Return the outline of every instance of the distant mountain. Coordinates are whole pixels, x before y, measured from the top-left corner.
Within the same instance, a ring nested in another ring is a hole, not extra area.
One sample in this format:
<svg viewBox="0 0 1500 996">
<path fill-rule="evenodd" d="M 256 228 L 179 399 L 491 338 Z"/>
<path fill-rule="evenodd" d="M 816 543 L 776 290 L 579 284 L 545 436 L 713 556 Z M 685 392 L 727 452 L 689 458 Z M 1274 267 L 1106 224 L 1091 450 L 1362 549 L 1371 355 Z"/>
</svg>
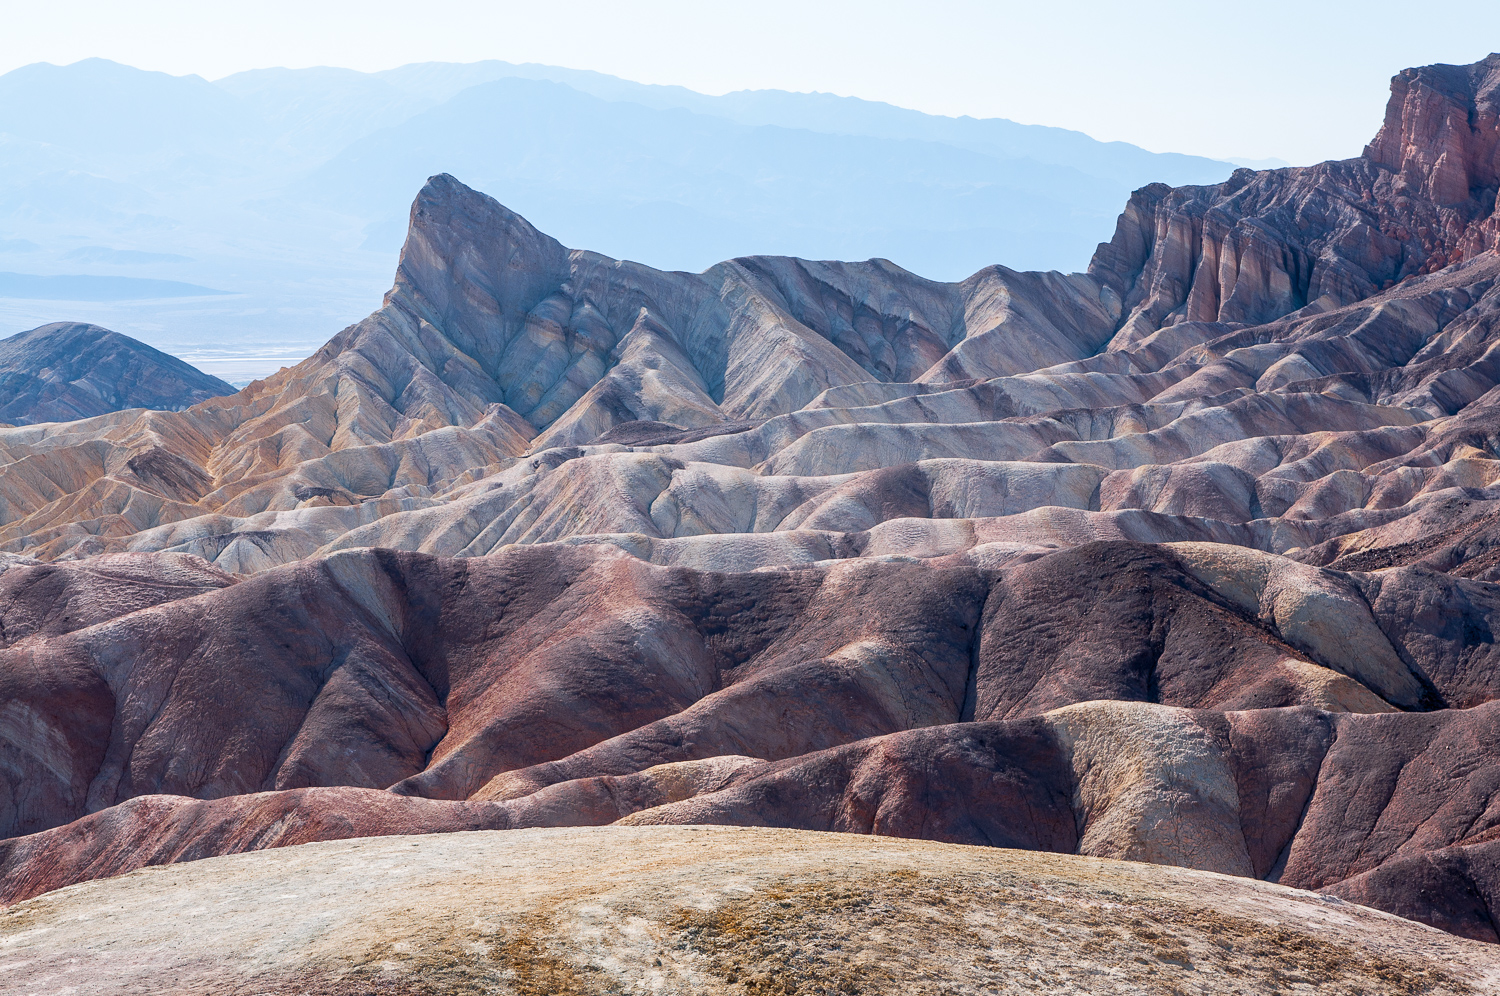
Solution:
<svg viewBox="0 0 1500 996">
<path fill-rule="evenodd" d="M 136 250 L 118 250 L 100 246 L 83 246 L 64 253 L 63 258 L 68 260 L 89 263 L 138 264 L 184 262 L 193 262 L 190 257 L 172 253 L 153 253 Z"/>
<path fill-rule="evenodd" d="M 963 278 L 987 262 L 1006 258 L 1046 268 L 1086 256 L 1100 240 L 1094 226 L 1114 217 L 1128 186 L 1071 168 L 1024 159 L 1005 160 L 940 142 L 817 132 L 770 125 L 750 126 L 712 115 L 601 100 L 558 83 L 511 78 L 471 87 L 440 105 L 353 143 L 294 189 L 298 198 L 377 220 L 369 227 L 371 247 L 396 251 L 405 235 L 408 214 L 401 195 L 424 183 L 431 163 L 442 159 L 480 189 L 507 191 L 507 201 L 528 217 L 541 217 L 570 244 L 605 245 L 612 254 L 667 269 L 698 271 L 719 259 L 754 253 L 838 259 L 891 256 L 913 271 Z"/>
<path fill-rule="evenodd" d="M 99 276 L 72 274 L 43 276 L 0 271 L 0 296 L 22 299 L 79 301 L 127 301 L 222 295 L 226 292 L 184 282 L 115 276 Z"/>
<path fill-rule="evenodd" d="M 96 326 L 73 323 L 55 323 L 0 340 L 0 421 L 18 424 L 73 420 L 134 408 L 181 410 L 203 400 L 234 393 L 233 386 L 132 338 Z"/>
<path fill-rule="evenodd" d="M 681 87 L 641 84 L 596 72 L 492 60 L 473 64 L 423 63 L 371 74 L 339 69 L 257 70 L 226 77 L 215 84 L 251 102 L 267 119 L 296 120 L 305 127 L 317 122 L 317 134 L 352 125 L 351 113 L 357 106 L 380 107 L 387 118 L 442 104 L 468 88 L 503 79 L 526 79 L 556 83 L 611 103 L 632 103 L 658 110 L 685 110 L 753 126 L 771 125 L 839 135 L 938 142 L 1004 159 L 1028 159 L 1067 167 L 1132 186 L 1155 180 L 1177 184 L 1205 182 L 1222 178 L 1225 162 L 1195 156 L 1152 153 L 1124 142 L 1099 142 L 1080 132 L 1005 120 L 931 115 L 885 103 L 819 92 L 801 93 L 773 90 L 745 90 L 714 97 Z"/>
<path fill-rule="evenodd" d="M 122 297 L 32 304 L 0 289 L 0 330 L 68 317 L 115 328 L 200 361 L 234 354 L 267 358 L 259 374 L 306 355 L 335 330 L 375 308 L 404 235 L 411 192 L 434 173 L 454 173 L 498 197 L 565 241 L 660 268 L 699 271 L 726 257 L 767 252 L 817 258 L 887 258 L 926 276 L 955 281 L 994 263 L 1034 269 L 1079 269 L 1112 230 L 1119 204 L 1146 182 L 1215 183 L 1231 174 L 1231 164 L 1095 141 L 1080 133 L 992 119 L 950 118 L 830 94 L 747 91 L 718 96 L 556 67 L 500 63 L 417 64 L 375 74 L 335 68 L 257 70 L 214 81 L 148 72 L 93 58 L 65 67 L 37 64 L 0 77 L 0 252 L 27 258 L 4 268 L 39 275 L 125 276 L 231 289 L 245 296 L 231 301 L 173 300 L 143 310 Z"/>
<path fill-rule="evenodd" d="M 16 152 L 46 153 L 58 164 L 86 165 L 98 175 L 119 179 L 129 174 L 155 170 L 181 174 L 185 157 L 193 157 L 192 168 L 203 168 L 208 157 L 225 157 L 218 167 L 227 170 L 229 155 L 265 141 L 264 127 L 244 110 L 240 100 L 197 76 L 175 77 L 164 73 L 142 71 L 101 59 L 90 59 L 62 67 L 44 63 L 29 65 L 0 76 L 0 124 L 12 153 L 6 163 L 17 163 Z"/>
<path fill-rule="evenodd" d="M 1100 143 L 1078 132 L 993 119 L 949 118 L 834 94 L 747 90 L 713 97 L 679 87 L 643 85 L 592 72 L 492 61 L 473 64 L 418 64 L 371 75 L 331 69 L 252 71 L 218 81 L 300 142 L 330 147 L 369 127 L 323 165 L 301 195 L 326 205 L 325 193 L 359 217 L 378 216 L 369 226 L 369 248 L 394 251 L 406 233 L 405 194 L 441 162 L 570 240 L 663 268 L 698 271 L 728 256 L 772 252 L 816 258 L 887 257 L 926 275 L 958 280 L 991 263 L 1076 270 L 1108 231 L 1121 196 L 1148 182 L 1197 183 L 1222 181 L 1232 165 L 1192 156 L 1155 154 L 1125 143 Z"/>
</svg>

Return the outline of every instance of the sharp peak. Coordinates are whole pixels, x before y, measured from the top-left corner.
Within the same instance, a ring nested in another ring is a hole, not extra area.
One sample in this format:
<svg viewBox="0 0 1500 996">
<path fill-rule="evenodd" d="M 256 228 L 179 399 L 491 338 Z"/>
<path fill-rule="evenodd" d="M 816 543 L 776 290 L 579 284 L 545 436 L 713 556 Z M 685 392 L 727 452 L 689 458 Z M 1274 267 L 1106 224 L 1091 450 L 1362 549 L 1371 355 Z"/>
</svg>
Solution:
<svg viewBox="0 0 1500 996">
<path fill-rule="evenodd" d="M 484 192 L 474 189 L 448 173 L 439 173 L 428 178 L 414 200 L 411 213 L 411 229 L 415 230 L 434 217 L 451 216 L 456 213 L 466 214 L 488 222 L 519 226 L 543 238 L 549 238 L 537 229 L 522 215 Z"/>
<path fill-rule="evenodd" d="M 490 196 L 468 186 L 450 174 L 442 173 L 429 177 L 413 201 L 407 236 L 400 255 L 395 284 L 386 297 L 387 304 L 406 287 L 420 292 L 435 300 L 447 297 L 455 264 L 467 270 L 475 266 L 493 276 L 510 269 L 562 274 L 570 249 L 534 227 L 527 219 Z"/>
</svg>

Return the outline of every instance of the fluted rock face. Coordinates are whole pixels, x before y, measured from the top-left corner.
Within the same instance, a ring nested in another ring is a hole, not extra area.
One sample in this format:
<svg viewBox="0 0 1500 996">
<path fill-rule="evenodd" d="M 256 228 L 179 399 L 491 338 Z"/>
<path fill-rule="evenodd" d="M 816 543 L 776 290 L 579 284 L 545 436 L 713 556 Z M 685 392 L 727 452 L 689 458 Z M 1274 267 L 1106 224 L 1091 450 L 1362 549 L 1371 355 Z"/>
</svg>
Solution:
<svg viewBox="0 0 1500 996">
<path fill-rule="evenodd" d="M 1364 157 L 1399 174 L 1396 190 L 1404 195 L 1425 197 L 1442 206 L 1458 206 L 1500 186 L 1500 56 L 1494 55 L 1472 66 L 1435 66 L 1403 71 L 1392 80 L 1392 94 L 1383 126 L 1364 153 Z"/>
<path fill-rule="evenodd" d="M 430 181 L 413 206 L 411 231 L 386 309 L 330 347 L 332 353 L 355 351 L 377 363 L 389 322 L 424 343 L 440 337 L 463 361 L 434 354 L 396 402 L 404 413 L 419 405 L 444 419 L 437 380 L 455 394 L 507 404 L 555 445 L 589 442 L 619 422 L 650 419 L 696 428 L 735 419 L 768 417 L 801 408 L 826 389 L 869 382 L 913 382 L 950 369 L 966 376 L 1018 373 L 1094 352 L 1110 331 L 1111 318 L 1092 283 L 994 268 L 956 285 L 924 280 L 881 260 L 854 265 L 759 257 L 730 261 L 700 274 L 668 273 L 560 246 L 503 207 L 444 175 Z M 971 366 L 949 352 L 963 341 L 992 334 L 1007 324 L 1007 339 L 1033 333 L 1000 353 L 988 348 Z"/>
<path fill-rule="evenodd" d="M 432 506 L 432 498 L 512 469 L 529 452 L 552 464 L 566 448 L 595 440 L 616 426 L 641 420 L 694 429 L 732 428 L 795 412 L 829 390 L 896 383 L 896 396 L 928 390 L 911 383 L 1020 373 L 1095 353 L 1113 332 L 1113 316 L 1091 278 L 989 269 L 958 285 L 925 280 L 884 261 L 846 263 L 758 257 L 727 262 L 702 274 L 668 273 L 561 246 L 497 203 L 447 176 L 437 176 L 418 195 L 394 287 L 379 312 L 341 332 L 306 362 L 177 416 L 162 413 L 8 433 L 0 442 L 11 461 L 0 467 L 1 542 L 47 557 L 162 547 L 137 535 L 145 529 L 189 522 L 195 544 L 241 528 L 247 516 L 331 507 L 349 510 L 242 544 L 191 548 L 238 570 L 300 558 L 375 517 Z M 139 461 L 182 463 L 163 487 L 136 471 Z"/>
<path fill-rule="evenodd" d="M 1258 173 L 1241 169 L 1222 185 L 1173 189 L 1156 183 L 1132 196 L 1112 242 L 1100 247 L 1089 270 L 1122 298 L 1127 314 L 1116 343 L 1133 343 L 1164 325 L 1200 320 L 1257 325 L 1297 312 L 1317 313 L 1353 303 L 1415 274 L 1432 272 L 1500 247 L 1500 165 L 1500 55 L 1469 67 L 1436 66 L 1406 71 L 1394 78 L 1385 123 L 1360 159 Z"/>
<path fill-rule="evenodd" d="M 394 286 L 381 309 L 290 371 L 182 412 L 125 412 L 69 423 L 0 429 L 0 854 L 5 901 L 145 865 L 345 836 L 607 824 L 755 824 L 1058 851 L 1178 865 L 1334 892 L 1486 941 L 1496 939 L 1500 676 L 1491 622 L 1500 607 L 1500 255 L 1495 243 L 1496 55 L 1472 67 L 1426 67 L 1397 77 L 1388 122 L 1361 159 L 1238 175 L 1222 186 L 1139 190 L 1088 274 L 1021 273 L 993 266 L 958 284 L 927 281 L 888 262 L 733 259 L 699 274 L 667 273 L 560 245 L 493 200 L 441 175 L 420 191 Z"/>
<path fill-rule="evenodd" d="M 181 410 L 209 398 L 233 394 L 234 387 L 144 343 L 97 326 L 62 322 L 39 327 L 0 341 L 0 422 L 20 424 L 71 420 L 134 408 Z"/>
</svg>

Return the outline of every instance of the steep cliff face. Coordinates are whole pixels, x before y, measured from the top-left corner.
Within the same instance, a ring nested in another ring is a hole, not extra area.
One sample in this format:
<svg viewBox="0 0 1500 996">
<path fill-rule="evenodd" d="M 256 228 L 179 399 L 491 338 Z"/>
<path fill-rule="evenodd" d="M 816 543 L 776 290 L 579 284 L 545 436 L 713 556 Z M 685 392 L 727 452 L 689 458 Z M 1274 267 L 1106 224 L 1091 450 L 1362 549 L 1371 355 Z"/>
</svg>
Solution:
<svg viewBox="0 0 1500 996">
<path fill-rule="evenodd" d="M 1382 128 L 1364 152 L 1365 158 L 1398 174 L 1394 189 L 1398 195 L 1424 197 L 1443 207 L 1461 206 L 1472 200 L 1481 201 L 1500 184 L 1500 54 L 1495 54 L 1471 66 L 1440 65 L 1405 70 L 1392 80 L 1392 94 Z"/>
<path fill-rule="evenodd" d="M 1122 298 L 1125 313 L 1113 345 L 1125 347 L 1168 325 L 1201 320 L 1258 325 L 1304 310 L 1312 314 L 1354 303 L 1413 275 L 1433 272 L 1500 246 L 1497 194 L 1500 175 L 1500 53 L 1472 66 L 1435 66 L 1406 70 L 1395 78 L 1384 124 L 1361 158 L 1258 173 L 1242 169 L 1220 185 L 1174 188 L 1155 183 L 1134 193 L 1110 243 L 1101 246 L 1088 270 Z"/>
<path fill-rule="evenodd" d="M 59 322 L 33 329 L 0 341 L 0 422 L 19 424 L 73 420 L 134 408 L 182 410 L 206 399 L 236 393 L 231 385 L 134 339 L 94 325 Z"/>
</svg>

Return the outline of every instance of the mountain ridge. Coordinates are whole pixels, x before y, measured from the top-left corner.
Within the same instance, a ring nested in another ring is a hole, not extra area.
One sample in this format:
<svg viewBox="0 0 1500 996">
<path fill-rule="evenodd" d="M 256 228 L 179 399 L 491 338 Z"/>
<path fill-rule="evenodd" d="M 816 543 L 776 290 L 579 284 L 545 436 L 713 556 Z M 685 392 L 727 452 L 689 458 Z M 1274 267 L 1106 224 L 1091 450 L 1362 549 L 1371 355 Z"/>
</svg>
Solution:
<svg viewBox="0 0 1500 996">
<path fill-rule="evenodd" d="M 123 299 L 69 302 L 0 296 L 0 322 L 19 330 L 67 317 L 113 328 L 242 383 L 310 354 L 336 329 L 368 315 L 389 285 L 390 263 L 403 241 L 412 193 L 430 176 L 447 171 L 493 193 L 564 241 L 667 268 L 700 271 L 726 258 L 753 252 L 831 258 L 888 257 L 927 274 L 956 280 L 994 260 L 1025 268 L 1081 268 L 1130 190 L 1149 179 L 1193 181 L 1226 177 L 1232 166 L 1118 149 L 1075 135 L 1048 153 L 1022 126 L 1019 140 L 985 135 L 993 122 L 949 120 L 933 135 L 920 114 L 848 100 L 783 95 L 764 108 L 761 94 L 736 111 L 719 98 L 654 99 L 651 88 L 622 82 L 521 78 L 568 75 L 538 67 L 415 66 L 381 75 L 329 69 L 269 71 L 226 84 L 149 74 L 101 60 L 66 67 L 30 66 L 0 78 L 0 133 L 10 134 L 0 176 L 0 269 L 47 276 L 80 272 L 68 255 L 92 245 L 117 255 L 90 263 L 92 276 L 144 278 L 235 290 L 234 301 L 158 301 L 148 310 Z M 820 105 L 816 114 L 793 113 L 808 99 Z"/>
</svg>

